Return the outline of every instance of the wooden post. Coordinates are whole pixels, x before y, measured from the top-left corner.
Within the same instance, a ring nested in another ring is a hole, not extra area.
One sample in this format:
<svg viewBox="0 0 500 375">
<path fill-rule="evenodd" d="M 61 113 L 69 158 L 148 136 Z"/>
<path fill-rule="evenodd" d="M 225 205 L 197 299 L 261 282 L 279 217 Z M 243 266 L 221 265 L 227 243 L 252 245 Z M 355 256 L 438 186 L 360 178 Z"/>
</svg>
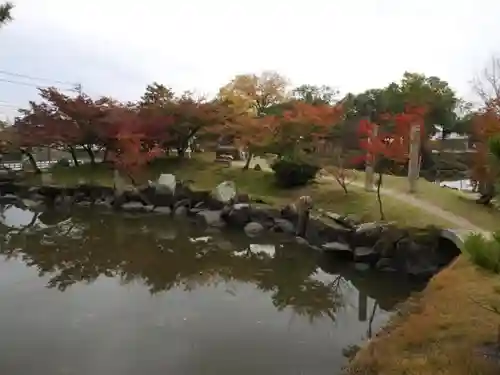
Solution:
<svg viewBox="0 0 500 375">
<path fill-rule="evenodd" d="M 375 191 L 374 190 L 374 162 L 375 164 L 374 155 L 369 151 L 368 151 L 366 156 L 365 175 L 365 190 L 369 192 Z M 374 125 L 372 138 L 373 138 L 377 137 L 378 133 L 378 125 Z M 371 143 L 371 138 L 367 141 Z"/>
<path fill-rule="evenodd" d="M 420 125 L 413 125 L 411 129 L 410 137 L 409 164 L 408 170 L 409 192 L 414 194 L 417 190 L 417 182 L 419 177 L 420 167 Z"/>
<path fill-rule="evenodd" d="M 368 298 L 367 294 L 361 291 L 358 291 L 358 321 L 363 322 L 367 321 Z"/>
</svg>

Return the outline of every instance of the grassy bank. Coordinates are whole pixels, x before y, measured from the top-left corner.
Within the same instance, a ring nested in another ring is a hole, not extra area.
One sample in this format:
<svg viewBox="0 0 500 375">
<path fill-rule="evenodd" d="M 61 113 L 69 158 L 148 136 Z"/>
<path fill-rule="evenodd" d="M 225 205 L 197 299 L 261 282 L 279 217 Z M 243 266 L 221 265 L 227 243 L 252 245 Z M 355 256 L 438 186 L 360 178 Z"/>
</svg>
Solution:
<svg viewBox="0 0 500 375">
<path fill-rule="evenodd" d="M 322 181 L 300 189 L 286 190 L 278 189 L 274 184 L 272 173 L 250 170 L 244 171 L 239 168 L 228 168 L 202 158 L 180 160 L 173 158 L 156 161 L 146 168 L 139 179 L 142 183 L 148 180 L 156 180 L 161 173 L 172 173 L 182 180 L 192 180 L 194 188 L 203 189 L 211 189 L 221 182 L 227 180 L 233 180 L 240 191 L 261 199 L 271 204 L 283 204 L 306 194 L 312 196 L 315 206 L 342 214 L 352 214 L 361 219 L 367 221 L 379 219 L 379 210 L 375 195 L 358 189 L 353 189 L 346 195 L 334 181 Z M 54 183 L 69 186 L 75 185 L 82 181 L 108 186 L 113 186 L 112 171 L 102 165 L 84 165 L 73 168 L 62 168 L 56 167 L 51 170 Z M 402 225 L 408 225 L 423 226 L 431 224 L 452 227 L 450 223 L 420 210 L 413 206 L 403 204 L 399 201 L 386 196 L 383 200 L 385 213 L 388 220 L 396 221 Z"/>
<path fill-rule="evenodd" d="M 453 265 L 433 278 L 422 294 L 405 303 L 402 310 L 380 334 L 359 352 L 347 371 L 348 374 L 369 375 L 437 375 L 498 375 L 500 371 L 500 363 L 483 358 L 477 351 L 485 343 L 495 341 L 500 320 L 500 316 L 481 306 L 483 304 L 487 307 L 494 305 L 500 307 L 500 277 L 478 268 L 461 256 Z"/>
<path fill-rule="evenodd" d="M 418 189 L 414 196 L 431 203 L 440 208 L 454 214 L 465 218 L 477 226 L 489 231 L 494 231 L 500 229 L 500 211 L 493 207 L 486 207 L 475 203 L 473 195 L 455 190 L 441 187 L 420 177 L 418 184 Z M 407 178 L 389 175 L 385 175 L 384 180 L 383 187 L 392 190 L 403 193 L 408 193 L 409 186 Z M 364 179 L 364 172 L 356 172 L 356 181 L 363 183 Z"/>
</svg>

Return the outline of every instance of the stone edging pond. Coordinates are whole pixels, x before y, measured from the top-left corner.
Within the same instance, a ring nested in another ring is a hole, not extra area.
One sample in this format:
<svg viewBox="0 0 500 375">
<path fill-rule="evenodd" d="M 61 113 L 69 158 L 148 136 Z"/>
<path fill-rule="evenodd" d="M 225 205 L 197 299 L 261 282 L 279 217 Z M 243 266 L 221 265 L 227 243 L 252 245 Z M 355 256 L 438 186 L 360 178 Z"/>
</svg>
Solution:
<svg viewBox="0 0 500 375">
<path fill-rule="evenodd" d="M 44 206 L 59 209 L 67 209 L 74 205 L 98 205 L 117 210 L 153 212 L 185 218 L 206 226 L 242 230 L 250 237 L 258 236 L 268 231 L 287 233 L 312 249 L 330 254 L 337 259 L 354 262 L 359 271 L 372 269 L 423 278 L 431 277 L 459 254 L 460 250 L 450 237 L 448 231 L 433 227 L 423 228 L 402 228 L 392 223 L 358 223 L 334 213 L 312 209 L 313 203 L 310 197 L 304 197 L 280 209 L 253 200 L 246 194 L 239 194 L 234 182 L 224 181 L 211 191 L 197 191 L 176 180 L 175 175 L 163 174 L 157 182 L 132 190 L 82 184 L 75 187 L 66 187 L 50 185 L 32 186 L 14 182 L 0 183 L 0 193 L 2 202 L 17 201 L 28 207 Z"/>
</svg>

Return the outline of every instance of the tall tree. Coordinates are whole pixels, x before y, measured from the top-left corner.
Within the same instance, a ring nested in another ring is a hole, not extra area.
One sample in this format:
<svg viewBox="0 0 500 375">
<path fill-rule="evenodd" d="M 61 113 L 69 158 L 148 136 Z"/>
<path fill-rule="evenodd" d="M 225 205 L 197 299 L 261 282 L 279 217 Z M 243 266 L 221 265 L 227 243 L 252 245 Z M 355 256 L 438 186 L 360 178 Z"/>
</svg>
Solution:
<svg viewBox="0 0 500 375">
<path fill-rule="evenodd" d="M 492 56 L 489 62 L 477 76 L 473 79 L 472 84 L 474 90 L 485 106 L 490 106 L 496 103 L 500 103 L 500 57 Z"/>
<path fill-rule="evenodd" d="M 287 90 L 288 86 L 288 80 L 276 72 L 272 71 L 265 71 L 259 75 L 253 74 L 244 74 L 235 76 L 229 83 L 219 89 L 218 100 L 228 105 L 237 116 L 244 115 L 255 117 L 261 117 L 266 115 L 275 106 L 285 101 L 288 96 Z M 241 121 L 240 118 L 239 124 L 251 124 L 252 128 L 259 127 L 264 121 Z M 248 149 L 247 158 L 244 169 L 248 169 L 253 155 L 253 149 Z"/>
<path fill-rule="evenodd" d="M 13 3 L 9 2 L 7 2 L 3 4 L 0 4 L 0 28 L 9 22 L 13 20 L 12 13 L 12 11 L 14 7 Z"/>
<path fill-rule="evenodd" d="M 299 86 L 292 90 L 292 98 L 298 100 L 303 101 L 309 104 L 317 105 L 324 104 L 332 104 L 336 102 L 338 98 L 339 91 L 329 86 L 325 85 L 319 86 L 305 84 L 300 86 Z"/>
<path fill-rule="evenodd" d="M 273 71 L 265 71 L 259 75 L 251 74 L 236 75 L 228 84 L 219 89 L 219 99 L 229 103 L 237 112 L 246 112 L 258 116 L 264 114 L 266 109 L 273 105 L 283 102 L 287 96 L 288 79 Z"/>
</svg>

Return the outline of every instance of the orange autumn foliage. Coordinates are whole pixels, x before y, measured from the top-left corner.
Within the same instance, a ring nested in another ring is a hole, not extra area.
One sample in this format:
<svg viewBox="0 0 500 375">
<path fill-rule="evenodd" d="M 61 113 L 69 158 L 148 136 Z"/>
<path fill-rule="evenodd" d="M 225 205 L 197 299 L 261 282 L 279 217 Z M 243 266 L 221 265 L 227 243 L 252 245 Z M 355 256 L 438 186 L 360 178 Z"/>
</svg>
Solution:
<svg viewBox="0 0 500 375">
<path fill-rule="evenodd" d="M 496 177 L 499 168 L 490 162 L 489 139 L 500 134 L 500 99 L 492 101 L 479 113 L 474 117 L 473 128 L 473 132 L 475 147 L 477 152 L 473 154 L 473 162 L 471 170 L 471 176 L 475 181 L 491 183 Z"/>
<path fill-rule="evenodd" d="M 316 145 L 327 137 L 332 127 L 339 122 L 343 115 L 342 106 L 315 105 L 297 101 L 290 104 L 290 106 L 279 114 L 273 115 L 254 116 L 246 114 L 240 114 L 216 129 L 219 134 L 231 136 L 238 145 L 250 148 L 266 148 L 270 151 L 280 153 L 287 152 Z"/>
</svg>

